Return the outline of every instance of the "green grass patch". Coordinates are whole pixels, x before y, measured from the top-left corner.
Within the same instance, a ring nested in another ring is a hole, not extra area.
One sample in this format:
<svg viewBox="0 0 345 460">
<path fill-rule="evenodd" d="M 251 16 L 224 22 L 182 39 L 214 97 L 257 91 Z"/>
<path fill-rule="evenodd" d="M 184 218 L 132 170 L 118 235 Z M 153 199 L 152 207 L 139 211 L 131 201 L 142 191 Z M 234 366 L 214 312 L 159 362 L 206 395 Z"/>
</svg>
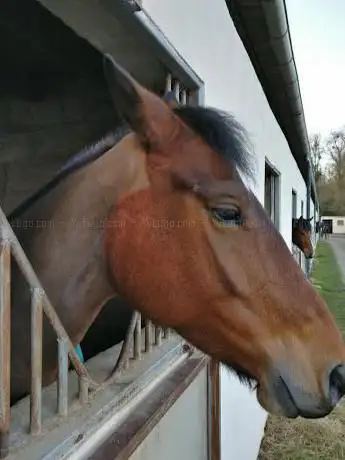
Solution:
<svg viewBox="0 0 345 460">
<path fill-rule="evenodd" d="M 320 241 L 317 246 L 315 263 L 312 275 L 311 280 L 321 295 L 325 300 L 329 308 L 335 317 L 338 325 L 345 334 L 345 286 L 341 271 L 332 248 L 328 242 Z"/>
<path fill-rule="evenodd" d="M 265 435 L 261 447 L 258 460 L 336 460 L 345 459 L 345 400 L 327 417 L 321 419 L 311 420 L 300 419 L 292 420 L 274 416 L 269 416 L 265 431 Z M 345 286 L 340 269 L 331 246 L 328 242 L 320 241 L 317 246 L 315 261 L 311 280 L 327 303 L 344 335 L 345 333 Z"/>
</svg>

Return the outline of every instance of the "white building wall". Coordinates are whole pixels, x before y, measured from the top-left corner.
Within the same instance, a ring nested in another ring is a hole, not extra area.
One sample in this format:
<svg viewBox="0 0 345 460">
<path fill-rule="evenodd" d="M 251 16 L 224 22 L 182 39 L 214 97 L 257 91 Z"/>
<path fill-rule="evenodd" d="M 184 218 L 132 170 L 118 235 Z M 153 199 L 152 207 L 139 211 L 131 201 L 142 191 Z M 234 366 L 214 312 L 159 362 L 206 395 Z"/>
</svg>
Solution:
<svg viewBox="0 0 345 460">
<path fill-rule="evenodd" d="M 129 460 L 207 460 L 208 456 L 207 429 L 208 425 L 207 418 L 207 366 L 194 381 L 173 405 L 131 456 Z"/>
<path fill-rule="evenodd" d="M 332 226 L 333 234 L 345 234 L 345 216 L 322 216 L 322 219 L 325 220 L 332 220 Z M 343 221 L 343 225 L 339 224 Z"/>
<path fill-rule="evenodd" d="M 292 187 L 297 193 L 297 211 L 300 216 L 301 198 L 304 202 L 304 215 L 306 215 L 306 187 L 286 140 L 270 108 L 254 70 L 230 17 L 224 0 L 175 0 L 170 2 L 162 0 L 142 0 L 143 7 L 180 53 L 205 82 L 205 105 L 216 107 L 233 113 L 248 131 L 255 149 L 257 160 L 257 184 L 253 187 L 260 201 L 264 202 L 264 176 L 265 156 L 281 174 L 280 230 L 287 244 L 291 249 L 291 227 Z M 226 371 L 222 369 L 221 378 L 221 450 L 222 460 L 252 460 L 256 459 L 267 415 L 258 405 L 255 394 L 251 393 Z"/>
</svg>

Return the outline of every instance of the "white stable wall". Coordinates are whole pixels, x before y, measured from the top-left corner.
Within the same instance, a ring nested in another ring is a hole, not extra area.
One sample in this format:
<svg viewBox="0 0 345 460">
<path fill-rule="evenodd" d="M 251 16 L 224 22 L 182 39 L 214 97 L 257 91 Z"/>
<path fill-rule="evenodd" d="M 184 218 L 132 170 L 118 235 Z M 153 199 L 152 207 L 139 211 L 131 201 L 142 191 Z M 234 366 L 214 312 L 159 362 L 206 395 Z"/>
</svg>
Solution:
<svg viewBox="0 0 345 460">
<path fill-rule="evenodd" d="M 207 367 L 205 367 L 192 383 L 178 399 L 131 456 L 129 460 L 208 460 L 207 405 Z"/>
<path fill-rule="evenodd" d="M 322 216 L 322 219 L 325 220 L 332 220 L 332 226 L 333 234 L 345 234 L 345 216 Z M 339 224 L 342 220 L 344 224 L 343 225 L 339 225 Z"/>
<path fill-rule="evenodd" d="M 304 215 L 306 211 L 306 187 L 284 136 L 269 106 L 251 63 L 233 24 L 224 0 L 143 0 L 142 5 L 144 9 L 194 70 L 205 81 L 205 104 L 232 112 L 248 131 L 255 148 L 257 160 L 257 183 L 254 189 L 262 204 L 264 199 L 264 176 L 265 156 L 281 174 L 280 230 L 287 244 L 291 249 L 291 227 L 292 187 L 297 193 L 298 205 L 297 210 L 300 215 L 300 201 L 304 200 Z M 255 394 L 251 393 L 226 371 L 223 369 L 221 373 L 221 460 L 256 460 L 266 420 L 266 414 L 257 403 Z"/>
</svg>

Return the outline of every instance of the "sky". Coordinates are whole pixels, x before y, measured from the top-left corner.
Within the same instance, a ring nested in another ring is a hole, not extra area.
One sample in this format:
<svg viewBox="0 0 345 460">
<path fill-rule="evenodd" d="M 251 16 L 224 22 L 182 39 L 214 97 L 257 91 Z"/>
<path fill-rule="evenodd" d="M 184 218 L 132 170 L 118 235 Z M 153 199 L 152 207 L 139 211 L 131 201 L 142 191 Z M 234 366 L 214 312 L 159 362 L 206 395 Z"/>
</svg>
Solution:
<svg viewBox="0 0 345 460">
<path fill-rule="evenodd" d="M 319 132 L 322 136 L 327 136 L 330 131 L 345 126 L 345 0 L 286 0 L 290 31 L 299 80 L 307 128 L 309 135 Z"/>
</svg>

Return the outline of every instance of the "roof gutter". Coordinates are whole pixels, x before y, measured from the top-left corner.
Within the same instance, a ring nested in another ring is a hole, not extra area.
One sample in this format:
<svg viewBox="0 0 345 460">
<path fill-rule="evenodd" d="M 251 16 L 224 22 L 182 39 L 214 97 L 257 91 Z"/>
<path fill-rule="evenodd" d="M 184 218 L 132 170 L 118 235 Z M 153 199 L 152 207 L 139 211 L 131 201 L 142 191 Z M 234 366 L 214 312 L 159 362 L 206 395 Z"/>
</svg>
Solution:
<svg viewBox="0 0 345 460">
<path fill-rule="evenodd" d="M 310 197 L 313 193 L 315 204 L 318 203 L 316 186 L 311 157 L 309 140 L 307 131 L 301 94 L 298 76 L 292 45 L 285 0 L 277 0 L 271 5 L 276 5 L 276 8 L 269 7 L 270 3 L 266 2 L 260 2 L 265 13 L 266 9 L 267 24 L 273 38 L 277 38 L 275 51 L 280 62 L 281 71 L 288 86 L 288 92 L 291 102 L 291 111 L 305 148 L 304 152 L 308 163 L 308 169 L 307 188 L 310 188 Z M 308 206 L 309 211 L 307 217 L 310 218 L 310 207 Z"/>
<path fill-rule="evenodd" d="M 230 14 L 251 60 L 273 112 L 284 133 L 293 154 L 307 184 L 310 179 L 311 193 L 316 206 L 318 202 L 314 174 L 309 172 L 310 168 L 312 173 L 312 166 L 309 143 L 298 77 L 290 35 L 285 0 L 269 0 L 253 2 L 253 0 L 226 0 Z"/>
</svg>

